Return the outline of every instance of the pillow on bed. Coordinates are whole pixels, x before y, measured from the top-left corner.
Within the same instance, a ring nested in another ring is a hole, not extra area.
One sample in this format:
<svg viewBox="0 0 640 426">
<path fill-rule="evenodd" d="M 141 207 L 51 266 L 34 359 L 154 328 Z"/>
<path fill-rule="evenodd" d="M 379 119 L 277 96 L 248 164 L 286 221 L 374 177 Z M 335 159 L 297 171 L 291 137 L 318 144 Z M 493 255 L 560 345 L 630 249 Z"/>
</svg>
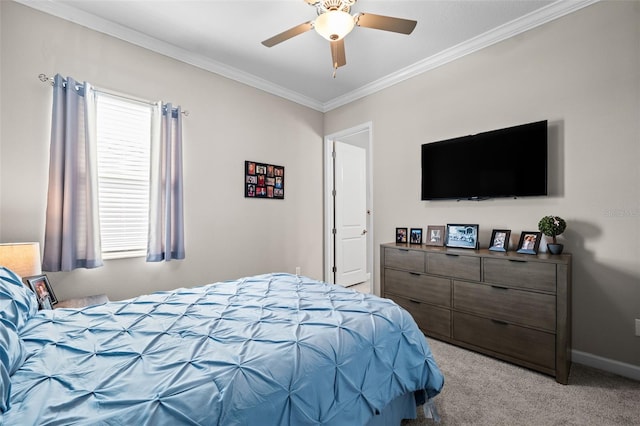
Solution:
<svg viewBox="0 0 640 426">
<path fill-rule="evenodd" d="M 14 325 L 15 329 L 18 333 L 28 319 L 36 313 L 38 309 L 38 304 L 35 294 L 22 283 L 20 278 L 12 271 L 4 267 L 0 267 L 0 318 Z"/>
<path fill-rule="evenodd" d="M 13 325 L 4 319 L 0 319 L 0 413 L 5 412 L 9 407 L 9 403 L 11 387 L 10 376 L 23 364 L 25 357 L 24 347 L 22 342 L 15 330 Z"/>
</svg>

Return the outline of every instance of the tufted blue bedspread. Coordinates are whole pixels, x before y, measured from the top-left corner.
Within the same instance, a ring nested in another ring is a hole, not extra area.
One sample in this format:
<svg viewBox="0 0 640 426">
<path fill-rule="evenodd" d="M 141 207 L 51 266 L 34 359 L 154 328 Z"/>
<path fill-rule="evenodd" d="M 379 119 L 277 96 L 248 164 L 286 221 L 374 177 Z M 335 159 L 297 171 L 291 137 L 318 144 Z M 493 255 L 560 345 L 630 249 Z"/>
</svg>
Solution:
<svg viewBox="0 0 640 426">
<path fill-rule="evenodd" d="M 442 389 L 443 378 L 433 359 L 425 338 L 409 314 L 391 301 L 289 274 L 268 274 L 194 288 L 162 292 L 78 310 L 64 309 L 39 312 L 30 318 L 19 333 L 26 347 L 27 358 L 11 379 L 11 408 L 0 417 L 6 425 L 70 424 L 97 425 L 363 425 L 395 398 L 406 393 L 424 389 L 430 398 Z"/>
</svg>

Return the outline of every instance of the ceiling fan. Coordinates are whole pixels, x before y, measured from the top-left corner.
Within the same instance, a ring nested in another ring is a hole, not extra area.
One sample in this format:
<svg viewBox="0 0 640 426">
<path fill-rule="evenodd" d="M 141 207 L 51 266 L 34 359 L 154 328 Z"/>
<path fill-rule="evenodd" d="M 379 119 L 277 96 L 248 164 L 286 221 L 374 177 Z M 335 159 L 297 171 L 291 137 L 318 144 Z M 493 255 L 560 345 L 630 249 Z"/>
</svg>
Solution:
<svg viewBox="0 0 640 426">
<path fill-rule="evenodd" d="M 355 4 L 357 0 L 304 0 L 307 4 L 316 7 L 318 17 L 314 20 L 305 22 L 261 42 L 265 47 L 272 47 L 284 41 L 313 29 L 330 42 L 334 78 L 337 68 L 346 65 L 346 59 L 344 43 L 344 37 L 356 26 L 371 28 L 405 34 L 411 34 L 418 21 L 360 12 L 350 16 L 351 7 Z"/>
</svg>

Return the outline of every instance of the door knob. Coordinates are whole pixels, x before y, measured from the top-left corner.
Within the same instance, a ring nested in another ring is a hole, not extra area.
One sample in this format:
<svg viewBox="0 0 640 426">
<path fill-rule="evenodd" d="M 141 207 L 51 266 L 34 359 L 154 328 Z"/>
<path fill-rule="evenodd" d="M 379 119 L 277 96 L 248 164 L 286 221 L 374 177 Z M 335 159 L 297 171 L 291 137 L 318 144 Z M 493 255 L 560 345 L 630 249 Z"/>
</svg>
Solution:
<svg viewBox="0 0 640 426">
<path fill-rule="evenodd" d="M 365 230 L 363 230 L 361 235 L 365 235 L 367 232 L 366 228 Z"/>
</svg>

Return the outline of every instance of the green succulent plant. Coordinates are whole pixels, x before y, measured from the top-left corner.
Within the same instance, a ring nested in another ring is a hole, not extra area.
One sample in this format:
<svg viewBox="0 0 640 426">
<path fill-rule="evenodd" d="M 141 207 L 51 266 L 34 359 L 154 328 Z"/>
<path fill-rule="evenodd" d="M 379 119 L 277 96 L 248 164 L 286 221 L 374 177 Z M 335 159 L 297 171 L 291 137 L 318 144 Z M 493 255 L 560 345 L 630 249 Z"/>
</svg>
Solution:
<svg viewBox="0 0 640 426">
<path fill-rule="evenodd" d="M 543 234 L 552 238 L 553 244 L 557 244 L 556 237 L 564 232 L 566 228 L 566 221 L 560 217 L 552 215 L 544 216 L 538 223 L 538 228 Z"/>
</svg>

